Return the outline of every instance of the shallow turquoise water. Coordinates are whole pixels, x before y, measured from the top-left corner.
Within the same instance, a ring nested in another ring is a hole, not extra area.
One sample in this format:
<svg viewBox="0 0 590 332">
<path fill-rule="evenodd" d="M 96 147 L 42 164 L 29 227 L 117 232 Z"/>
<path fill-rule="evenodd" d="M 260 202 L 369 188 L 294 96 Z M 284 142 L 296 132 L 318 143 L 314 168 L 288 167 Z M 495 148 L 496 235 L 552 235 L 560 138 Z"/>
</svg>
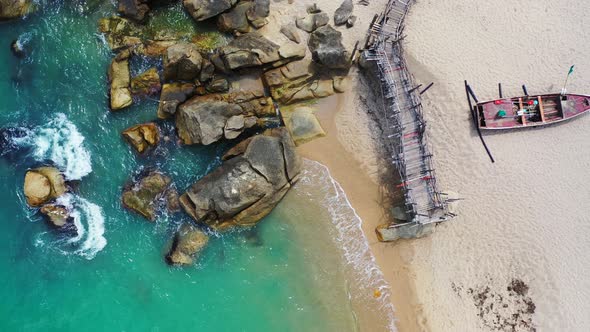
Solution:
<svg viewBox="0 0 590 332">
<path fill-rule="evenodd" d="M 185 268 L 171 268 L 164 263 L 163 257 L 175 227 L 188 218 L 183 215 L 160 219 L 154 224 L 124 210 L 119 202 L 123 185 L 141 169 L 156 168 L 172 176 L 181 191 L 220 163 L 219 157 L 230 145 L 222 144 L 206 147 L 178 147 L 164 144 L 152 157 L 137 157 L 119 135 L 122 130 L 132 125 L 155 119 L 156 101 L 144 101 L 119 114 L 108 113 L 106 71 L 111 55 L 97 34 L 97 18 L 114 12 L 110 4 L 88 11 L 81 7 L 52 1 L 45 10 L 24 20 L 0 24 L 0 128 L 15 127 L 27 128 L 27 138 L 15 141 L 19 151 L 0 156 L 0 217 L 3 227 L 0 237 L 0 330 L 5 331 L 277 331 L 346 331 L 355 329 L 354 316 L 349 301 L 342 260 L 336 244 L 330 240 L 329 217 L 320 204 L 309 202 L 302 206 L 292 202 L 283 203 L 254 230 L 259 241 L 248 241 L 244 233 L 234 233 L 211 239 L 198 264 Z M 22 187 L 25 170 L 48 162 L 56 163 L 71 180 L 81 180 L 70 199 L 77 204 L 78 221 L 85 231 L 78 239 L 65 238 L 50 230 L 35 210 L 28 208 L 23 198 Z M 27 58 L 18 59 L 11 54 L 9 44 L 20 36 L 29 51 Z M 175 17 L 185 17 L 180 11 Z"/>
</svg>

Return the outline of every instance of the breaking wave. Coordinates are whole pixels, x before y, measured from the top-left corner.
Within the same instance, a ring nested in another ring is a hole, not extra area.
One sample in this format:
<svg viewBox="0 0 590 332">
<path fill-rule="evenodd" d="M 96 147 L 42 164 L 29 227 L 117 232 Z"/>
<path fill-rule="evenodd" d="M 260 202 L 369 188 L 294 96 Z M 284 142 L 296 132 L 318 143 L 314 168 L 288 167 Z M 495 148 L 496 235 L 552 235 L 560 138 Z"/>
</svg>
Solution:
<svg viewBox="0 0 590 332">
<path fill-rule="evenodd" d="M 90 173 L 92 170 L 90 152 L 84 147 L 84 137 L 73 123 L 67 119 L 66 115 L 62 113 L 57 113 L 54 119 L 50 121 L 45 125 L 29 130 L 27 134 L 23 137 L 16 137 L 12 140 L 22 148 L 27 148 L 31 150 L 30 154 L 35 160 L 40 161 L 51 160 L 63 173 L 67 180 L 79 180 Z"/>
<path fill-rule="evenodd" d="M 65 254 L 76 254 L 90 260 L 107 245 L 107 241 L 104 235 L 105 228 L 104 227 L 105 221 L 102 209 L 97 205 L 85 199 L 73 194 L 68 193 L 60 197 L 56 200 L 56 204 L 64 206 L 70 212 L 75 228 L 76 235 L 72 237 L 66 237 L 55 239 L 53 232 L 44 232 L 38 235 L 36 242 L 36 246 L 50 246 Z"/>
<path fill-rule="evenodd" d="M 314 192 L 311 196 L 315 199 L 319 196 L 323 207 L 329 212 L 334 228 L 334 237 L 346 262 L 349 278 L 349 285 L 351 301 L 356 310 L 362 310 L 365 317 L 357 317 L 363 327 L 367 321 L 372 321 L 372 328 L 379 320 L 385 325 L 381 328 L 391 331 L 396 331 L 395 325 L 394 310 L 390 297 L 390 288 L 377 264 L 369 246 L 369 242 L 362 229 L 362 220 L 353 208 L 341 186 L 331 175 L 327 167 L 315 161 L 304 160 L 304 170 L 297 186 L 304 191 Z M 368 311 L 366 307 L 378 309 Z"/>
</svg>

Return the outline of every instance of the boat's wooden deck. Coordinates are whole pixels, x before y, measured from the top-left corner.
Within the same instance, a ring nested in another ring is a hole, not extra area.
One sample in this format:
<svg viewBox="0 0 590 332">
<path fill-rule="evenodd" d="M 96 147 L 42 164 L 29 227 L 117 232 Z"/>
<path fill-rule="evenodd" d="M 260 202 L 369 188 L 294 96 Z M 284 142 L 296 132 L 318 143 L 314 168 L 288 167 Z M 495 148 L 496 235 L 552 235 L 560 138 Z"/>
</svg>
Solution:
<svg viewBox="0 0 590 332">
<path fill-rule="evenodd" d="M 579 95 L 568 95 L 566 100 L 561 100 L 561 95 L 546 95 L 542 96 L 532 96 L 499 100 L 483 103 L 477 106 L 477 110 L 481 128 L 486 129 L 494 129 L 513 128 L 543 125 L 561 121 L 573 117 L 590 109 L 590 97 Z"/>
</svg>

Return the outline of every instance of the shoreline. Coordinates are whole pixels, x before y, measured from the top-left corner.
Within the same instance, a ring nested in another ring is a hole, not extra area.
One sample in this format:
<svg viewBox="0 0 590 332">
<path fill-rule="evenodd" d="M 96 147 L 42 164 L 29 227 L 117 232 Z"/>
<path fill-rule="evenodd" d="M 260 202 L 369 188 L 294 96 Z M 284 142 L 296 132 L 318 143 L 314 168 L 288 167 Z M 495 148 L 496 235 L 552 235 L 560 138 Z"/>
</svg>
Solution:
<svg viewBox="0 0 590 332">
<path fill-rule="evenodd" d="M 366 110 L 355 104 L 354 95 L 358 81 L 358 71 L 355 67 L 350 74 L 352 87 L 342 95 L 335 95 L 318 101 L 316 115 L 327 135 L 297 147 L 298 152 L 305 158 L 319 162 L 328 168 L 332 176 L 340 185 L 362 221 L 362 229 L 367 239 L 371 251 L 391 290 L 390 298 L 394 308 L 395 325 L 399 331 L 412 331 L 421 329 L 418 322 L 420 309 L 417 305 L 415 283 L 408 268 L 406 260 L 411 250 L 406 241 L 393 244 L 379 242 L 375 232 L 375 227 L 388 221 L 384 207 L 381 203 L 383 196 L 382 189 L 378 184 L 378 162 L 379 154 L 375 139 L 380 139 L 371 130 L 372 120 Z M 363 166 L 358 159 L 366 161 Z M 366 135 L 357 131 L 363 130 Z M 362 137 L 359 143 L 358 137 Z"/>
</svg>

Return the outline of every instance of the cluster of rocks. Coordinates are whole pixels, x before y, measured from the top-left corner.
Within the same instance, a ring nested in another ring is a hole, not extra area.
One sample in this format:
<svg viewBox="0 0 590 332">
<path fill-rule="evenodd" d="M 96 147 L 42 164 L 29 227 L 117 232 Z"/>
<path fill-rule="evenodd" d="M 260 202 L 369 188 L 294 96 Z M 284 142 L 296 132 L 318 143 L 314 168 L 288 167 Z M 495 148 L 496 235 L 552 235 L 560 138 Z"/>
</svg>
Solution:
<svg viewBox="0 0 590 332">
<path fill-rule="evenodd" d="M 237 34 L 250 32 L 254 28 L 260 28 L 268 23 L 267 18 L 270 12 L 270 0 L 219 0 L 215 1 L 205 0 L 183 0 L 183 4 L 192 17 L 199 22 L 217 16 L 217 25 L 221 31 L 233 33 Z"/>
<path fill-rule="evenodd" d="M 59 170 L 53 167 L 44 166 L 26 171 L 24 182 L 24 192 L 27 203 L 30 207 L 40 208 L 40 212 L 44 215 L 53 226 L 59 229 L 68 230 L 75 229 L 70 213 L 66 206 L 60 205 L 54 203 L 56 199 L 65 194 L 68 190 L 64 177 Z"/>
</svg>

